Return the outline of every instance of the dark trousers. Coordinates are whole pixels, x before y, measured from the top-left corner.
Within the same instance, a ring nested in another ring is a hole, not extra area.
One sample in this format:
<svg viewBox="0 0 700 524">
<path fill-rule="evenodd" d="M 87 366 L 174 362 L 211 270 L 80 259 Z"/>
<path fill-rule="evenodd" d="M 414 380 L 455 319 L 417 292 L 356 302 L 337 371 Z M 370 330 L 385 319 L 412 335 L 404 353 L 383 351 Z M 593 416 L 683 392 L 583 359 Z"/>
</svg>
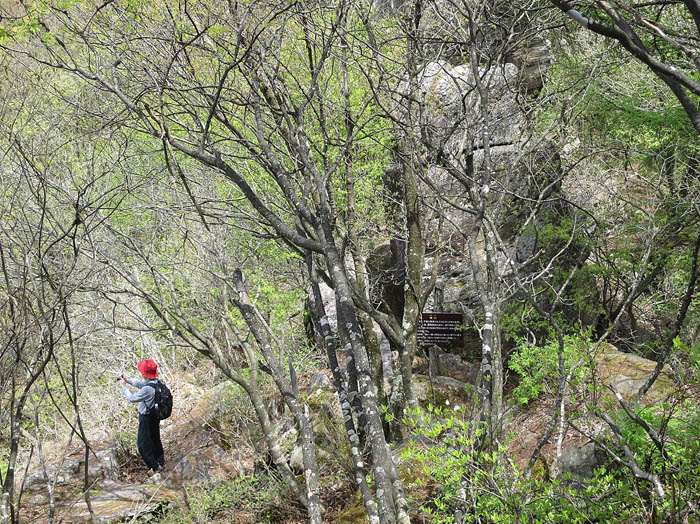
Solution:
<svg viewBox="0 0 700 524">
<path fill-rule="evenodd" d="M 137 439 L 138 451 L 149 469 L 156 470 L 164 465 L 164 453 L 160 436 L 160 422 L 157 417 L 147 414 L 139 414 L 139 425 Z"/>
</svg>

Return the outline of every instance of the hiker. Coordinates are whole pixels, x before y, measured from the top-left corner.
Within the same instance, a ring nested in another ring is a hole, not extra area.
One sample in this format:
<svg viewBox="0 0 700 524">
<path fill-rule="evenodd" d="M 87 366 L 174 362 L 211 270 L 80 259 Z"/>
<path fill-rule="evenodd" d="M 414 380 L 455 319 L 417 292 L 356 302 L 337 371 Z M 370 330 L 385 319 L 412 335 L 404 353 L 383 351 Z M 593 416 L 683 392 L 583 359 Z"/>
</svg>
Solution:
<svg viewBox="0 0 700 524">
<path fill-rule="evenodd" d="M 140 381 L 131 379 L 122 374 L 120 383 L 122 391 L 127 400 L 131 402 L 138 402 L 139 422 L 137 441 L 138 450 L 147 467 L 155 473 L 159 468 L 164 466 L 164 453 L 160 436 L 160 418 L 151 412 L 155 399 L 157 380 L 154 380 L 158 377 L 157 364 L 152 360 L 138 361 L 138 368 L 145 381 Z M 127 383 L 139 389 L 132 394 L 127 387 Z"/>
</svg>

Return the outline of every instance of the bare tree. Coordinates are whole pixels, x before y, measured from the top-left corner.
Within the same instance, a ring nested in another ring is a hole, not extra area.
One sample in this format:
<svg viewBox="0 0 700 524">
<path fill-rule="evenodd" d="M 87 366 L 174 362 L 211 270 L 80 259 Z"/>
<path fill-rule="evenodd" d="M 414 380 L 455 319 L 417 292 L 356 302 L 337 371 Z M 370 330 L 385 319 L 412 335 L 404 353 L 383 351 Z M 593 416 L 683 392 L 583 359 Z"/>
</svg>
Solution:
<svg viewBox="0 0 700 524">
<path fill-rule="evenodd" d="M 700 117 L 697 106 L 697 98 L 700 94 L 700 84 L 694 79 L 699 67 L 697 38 L 700 31 L 700 6 L 693 0 L 689 0 L 678 3 L 666 2 L 650 5 L 630 5 L 620 2 L 597 1 L 580 6 L 577 2 L 551 0 L 553 5 L 587 30 L 618 42 L 628 53 L 641 62 L 668 87 L 681 105 L 696 132 L 700 134 Z M 679 17 L 678 8 L 682 11 Z"/>
<path fill-rule="evenodd" d="M 354 279 L 345 266 L 332 178 L 343 170 L 344 152 L 364 136 L 364 128 L 372 116 L 368 102 L 358 104 L 358 124 L 349 137 L 344 126 L 335 125 L 344 107 L 334 74 L 335 55 L 332 50 L 351 11 L 349 4 L 305 6 L 282 4 L 223 5 L 203 11 L 196 6 L 168 9 L 167 3 L 157 3 L 146 19 L 113 3 L 94 10 L 54 10 L 40 22 L 42 34 L 58 35 L 41 48 L 25 46 L 19 39 L 4 44 L 15 56 L 28 55 L 41 64 L 74 74 L 89 85 L 104 91 L 133 127 L 161 142 L 165 156 L 191 158 L 232 182 L 258 216 L 260 223 L 297 250 L 317 253 L 324 262 L 324 270 L 338 297 L 338 316 L 345 329 L 340 332 L 356 366 L 366 434 L 372 458 L 380 520 L 389 523 L 408 520 L 401 483 L 383 433 L 382 421 L 361 326 L 353 300 Z M 134 29 L 143 37 L 136 41 L 129 36 Z M 301 45 L 293 34 L 307 34 Z M 111 42 L 106 48 L 101 41 L 106 34 Z"/>
<path fill-rule="evenodd" d="M 436 236 L 447 239 L 453 231 L 463 238 L 470 266 L 474 300 L 480 302 L 474 316 L 482 341 L 481 388 L 483 421 L 490 436 L 498 439 L 503 411 L 503 367 L 500 322 L 506 304 L 514 299 L 537 299 L 537 282 L 546 283 L 555 264 L 569 251 L 580 226 L 571 230 L 569 239 L 543 249 L 537 242 L 538 231 L 546 224 L 542 216 L 566 214 L 570 211 L 558 191 L 568 171 L 562 166 L 553 143 L 554 129 L 537 129 L 532 124 L 543 102 L 524 98 L 533 94 L 533 79 L 523 76 L 527 64 L 513 65 L 514 57 L 538 41 L 540 32 L 547 23 L 534 3 L 508 7 L 491 3 L 449 2 L 423 4 L 417 2 L 407 4 L 403 30 L 407 45 L 405 64 L 397 78 L 391 77 L 389 65 L 379 69 L 389 79 L 376 75 L 389 85 L 375 87 L 378 101 L 393 118 L 402 166 L 415 171 L 405 177 L 405 195 L 422 193 L 421 214 L 410 211 L 406 201 L 407 214 L 430 223 L 417 229 L 444 229 L 435 225 L 442 220 L 446 228 Z M 368 19 L 369 38 L 380 64 L 389 64 L 377 31 Z M 413 282 L 424 275 L 422 254 L 406 265 L 415 272 L 407 287 L 420 290 Z M 417 303 L 421 309 L 428 296 L 419 293 Z M 420 182 L 420 190 L 412 189 L 411 176 Z M 420 233 L 428 237 L 416 242 L 424 246 L 431 234 Z M 518 280 L 528 283 L 520 289 L 516 284 Z"/>
<path fill-rule="evenodd" d="M 99 223 L 95 210 L 111 198 L 93 171 L 80 164 L 78 151 L 65 149 L 56 157 L 53 150 L 62 130 L 58 121 L 50 123 L 43 111 L 44 95 L 31 94 L 31 85 L 20 83 L 13 93 L 15 104 L 6 104 L 3 126 L 3 223 L 0 233 L 0 270 L 2 274 L 3 340 L 0 364 L 3 377 L 2 401 L 3 439 L 7 444 L 7 472 L 1 480 L 3 495 L 2 517 L 13 523 L 19 521 L 22 487 L 17 481 L 17 464 L 28 466 L 33 450 L 33 442 L 27 442 L 24 426 L 29 419 L 27 410 L 29 397 L 43 399 L 35 411 L 51 404 L 58 406 L 68 398 L 73 414 L 59 412 L 85 445 L 85 499 L 90 510 L 88 472 L 90 445 L 82 421 L 79 400 L 80 381 L 78 343 L 74 325 L 78 316 L 75 309 L 78 299 L 78 291 L 93 274 L 81 261 L 85 238 Z M 50 390 L 46 376 L 58 376 L 62 387 Z M 35 125 L 27 130 L 29 117 Z M 19 75 L 25 72 L 19 66 L 15 72 Z M 42 435 L 38 433 L 36 441 L 40 442 Z"/>
</svg>

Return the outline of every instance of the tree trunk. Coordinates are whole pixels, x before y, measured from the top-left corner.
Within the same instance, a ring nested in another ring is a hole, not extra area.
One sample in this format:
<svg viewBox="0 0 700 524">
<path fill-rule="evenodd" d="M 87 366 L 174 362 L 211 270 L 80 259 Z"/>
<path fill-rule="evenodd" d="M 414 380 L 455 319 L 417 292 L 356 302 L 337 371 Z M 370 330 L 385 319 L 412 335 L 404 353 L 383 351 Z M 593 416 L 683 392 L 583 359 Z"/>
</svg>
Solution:
<svg viewBox="0 0 700 524">
<path fill-rule="evenodd" d="M 352 410 L 342 376 L 335 349 L 335 341 L 324 308 L 316 274 L 312 266 L 312 256 L 307 253 L 307 263 L 311 279 L 313 296 L 312 305 L 312 317 L 328 357 L 343 417 L 345 429 L 351 448 L 351 456 L 353 463 L 355 479 L 363 499 L 363 504 L 366 510 L 371 524 L 376 524 L 380 521 L 377 509 L 377 504 L 370 490 L 366 480 L 366 469 L 364 465 L 360 439 L 356 430 L 352 414 Z"/>
<path fill-rule="evenodd" d="M 485 318 L 482 328 L 482 351 L 481 372 L 482 410 L 482 421 L 486 427 L 488 432 L 487 442 L 493 444 L 500 434 L 503 400 L 502 396 L 503 386 L 503 368 L 500 339 L 498 306 L 490 304 L 485 307 Z"/>
<path fill-rule="evenodd" d="M 348 323 L 353 321 L 346 319 L 346 310 L 340 303 L 339 297 L 336 291 L 335 297 L 337 321 L 339 337 L 345 353 L 345 360 L 344 364 L 347 371 L 348 397 L 349 401 L 358 421 L 358 434 L 362 446 L 366 439 L 366 433 L 367 419 L 360 392 L 358 372 L 354 350 L 350 341 L 351 337 L 348 327 Z"/>
<path fill-rule="evenodd" d="M 403 334 L 405 343 L 400 353 L 403 387 L 406 403 L 410 409 L 414 410 L 419 407 L 413 390 L 412 367 L 417 345 L 417 330 L 421 312 L 421 302 L 425 247 L 423 243 L 420 205 L 419 200 L 416 174 L 411 166 L 404 166 L 404 201 L 406 209 L 408 241 L 406 245 L 406 280 L 404 288 L 404 295 Z"/>
<path fill-rule="evenodd" d="M 345 154 L 346 183 L 347 197 L 347 216 L 346 225 L 348 237 L 350 241 L 355 276 L 360 292 L 369 299 L 369 286 L 364 258 L 361 252 L 360 240 L 358 235 L 356 226 L 358 222 L 356 214 L 354 158 L 354 151 L 352 147 L 347 147 Z M 383 366 L 378 338 L 374 330 L 373 321 L 368 312 L 357 310 L 358 316 L 363 332 L 370 363 L 372 378 L 377 391 L 380 404 L 385 404 L 385 395 L 383 381 Z M 350 89 L 346 64 L 347 42 L 344 38 L 341 51 L 343 59 L 339 62 L 342 72 L 342 86 L 344 105 L 346 137 L 352 137 L 355 126 L 355 120 L 350 99 Z"/>
<path fill-rule="evenodd" d="M 339 323 L 342 319 L 346 322 L 348 342 L 357 366 L 359 390 L 366 422 L 366 432 L 372 455 L 372 466 L 375 478 L 379 516 L 382 523 L 393 524 L 397 522 L 406 522 L 407 513 L 404 494 L 389 447 L 384 437 L 381 412 L 377 403 L 377 395 L 370 375 L 369 362 L 361 330 L 352 300 L 352 292 L 343 268 L 339 254 L 333 245 L 327 245 L 324 253 L 335 287 L 337 302 Z"/>
<path fill-rule="evenodd" d="M 233 275 L 234 286 L 238 293 L 240 301 L 234 301 L 260 348 L 271 371 L 272 377 L 283 398 L 293 415 L 300 432 L 304 467 L 304 477 L 307 489 L 307 495 L 309 519 L 310 524 L 322 524 L 321 507 L 319 496 L 318 468 L 313 427 L 307 405 L 300 402 L 295 378 L 295 373 L 291 361 L 289 362 L 290 378 L 285 377 L 281 361 L 275 353 L 267 336 L 259 321 L 259 317 L 249 299 L 244 285 L 242 271 L 236 270 Z"/>
</svg>

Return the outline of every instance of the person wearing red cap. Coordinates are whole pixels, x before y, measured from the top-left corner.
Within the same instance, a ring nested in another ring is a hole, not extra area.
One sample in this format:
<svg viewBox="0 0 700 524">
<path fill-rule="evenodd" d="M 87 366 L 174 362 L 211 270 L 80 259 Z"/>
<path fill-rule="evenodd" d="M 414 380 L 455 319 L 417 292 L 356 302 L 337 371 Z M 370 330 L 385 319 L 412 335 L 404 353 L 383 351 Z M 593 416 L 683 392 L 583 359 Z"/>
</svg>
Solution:
<svg viewBox="0 0 700 524">
<path fill-rule="evenodd" d="M 139 424 L 137 440 L 138 450 L 147 467 L 155 473 L 159 468 L 164 466 L 164 452 L 160 436 L 160 421 L 157 417 L 150 414 L 155 398 L 155 380 L 158 376 L 157 365 L 153 360 L 138 361 L 138 368 L 145 381 L 139 381 L 128 378 L 122 373 L 121 382 L 122 391 L 127 400 L 133 403 L 138 402 Z M 127 383 L 138 389 L 135 393 L 131 393 L 127 387 Z"/>
</svg>

